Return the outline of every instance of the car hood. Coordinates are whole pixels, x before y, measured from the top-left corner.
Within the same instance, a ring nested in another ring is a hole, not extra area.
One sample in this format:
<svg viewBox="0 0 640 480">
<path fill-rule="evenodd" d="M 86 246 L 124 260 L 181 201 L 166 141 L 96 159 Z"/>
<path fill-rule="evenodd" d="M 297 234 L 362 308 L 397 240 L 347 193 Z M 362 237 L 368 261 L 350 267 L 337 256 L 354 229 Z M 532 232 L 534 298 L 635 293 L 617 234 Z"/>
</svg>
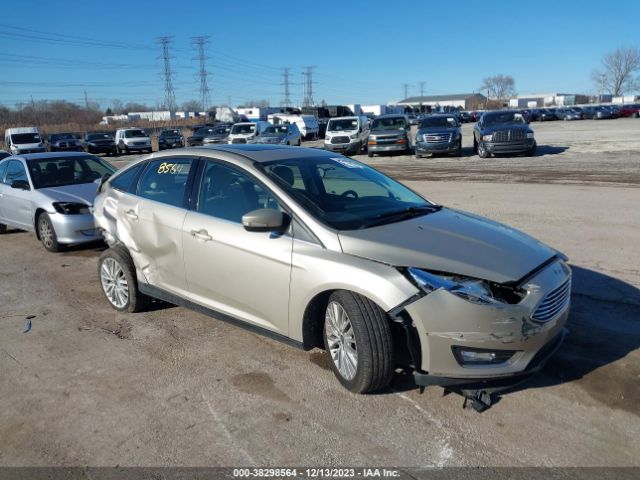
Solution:
<svg viewBox="0 0 640 480">
<path fill-rule="evenodd" d="M 452 127 L 448 128 L 444 127 L 426 127 L 418 129 L 417 133 L 419 134 L 434 133 L 457 133 L 458 129 L 458 127 Z"/>
<path fill-rule="evenodd" d="M 98 185 L 97 183 L 93 182 L 92 183 L 88 183 L 72 185 L 51 187 L 38 189 L 38 192 L 53 202 L 76 202 L 85 203 L 89 205 L 93 205 Z"/>
<path fill-rule="evenodd" d="M 388 130 L 380 130 L 370 131 L 370 136 L 391 135 L 404 136 L 406 132 L 406 130 L 394 129 L 390 129 Z"/>
<path fill-rule="evenodd" d="M 497 125 L 485 126 L 480 129 L 484 134 L 492 133 L 496 131 L 515 130 L 530 131 L 531 129 L 526 123 L 525 125 L 519 124 L 501 124 Z"/>
<path fill-rule="evenodd" d="M 558 252 L 524 233 L 502 224 L 469 213 L 445 208 L 437 212 L 404 221 L 366 229 L 339 232 L 339 238 L 344 253 L 366 258 L 399 267 L 415 267 L 423 269 L 456 274 L 502 283 L 519 280 Z"/>
</svg>

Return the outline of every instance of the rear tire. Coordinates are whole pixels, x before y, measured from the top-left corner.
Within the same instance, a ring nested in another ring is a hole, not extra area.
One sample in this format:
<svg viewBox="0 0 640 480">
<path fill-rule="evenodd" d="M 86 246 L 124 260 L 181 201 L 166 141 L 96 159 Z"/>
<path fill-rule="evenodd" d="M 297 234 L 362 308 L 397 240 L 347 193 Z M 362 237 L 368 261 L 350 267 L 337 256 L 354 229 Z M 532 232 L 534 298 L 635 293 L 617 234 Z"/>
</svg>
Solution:
<svg viewBox="0 0 640 480">
<path fill-rule="evenodd" d="M 367 156 L 370 158 L 372 158 L 374 155 L 374 153 L 368 150 L 367 152 Z"/>
<path fill-rule="evenodd" d="M 98 275 L 103 292 L 112 308 L 118 311 L 132 313 L 139 312 L 147 308 L 151 301 L 151 298 L 141 293 L 138 288 L 137 278 L 134 263 L 126 249 L 120 245 L 106 250 L 101 254 L 98 264 Z"/>
<path fill-rule="evenodd" d="M 340 383 L 352 393 L 365 393 L 385 388 L 390 382 L 395 368 L 392 336 L 389 323 L 383 310 L 370 300 L 353 292 L 341 290 L 335 292 L 330 296 L 325 314 L 325 324 L 323 330 L 325 348 L 333 371 Z"/>
</svg>

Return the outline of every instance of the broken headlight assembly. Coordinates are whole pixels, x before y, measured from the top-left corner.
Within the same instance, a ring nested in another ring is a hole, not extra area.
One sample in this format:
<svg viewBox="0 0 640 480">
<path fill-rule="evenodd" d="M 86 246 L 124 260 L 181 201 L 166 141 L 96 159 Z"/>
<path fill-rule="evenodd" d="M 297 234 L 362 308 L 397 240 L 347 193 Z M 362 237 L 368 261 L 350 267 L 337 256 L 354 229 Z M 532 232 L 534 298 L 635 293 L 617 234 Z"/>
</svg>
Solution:
<svg viewBox="0 0 640 480">
<path fill-rule="evenodd" d="M 407 268 L 405 272 L 412 282 L 427 294 L 439 289 L 444 289 L 448 292 L 472 303 L 481 305 L 504 304 L 515 304 L 520 302 L 526 295 L 526 291 L 520 288 L 503 285 L 487 281 L 453 274 L 439 273 L 435 273 L 416 268 Z"/>
<path fill-rule="evenodd" d="M 90 213 L 89 208 L 86 204 L 74 202 L 54 202 L 53 206 L 58 213 L 69 215 L 84 215 Z"/>
</svg>

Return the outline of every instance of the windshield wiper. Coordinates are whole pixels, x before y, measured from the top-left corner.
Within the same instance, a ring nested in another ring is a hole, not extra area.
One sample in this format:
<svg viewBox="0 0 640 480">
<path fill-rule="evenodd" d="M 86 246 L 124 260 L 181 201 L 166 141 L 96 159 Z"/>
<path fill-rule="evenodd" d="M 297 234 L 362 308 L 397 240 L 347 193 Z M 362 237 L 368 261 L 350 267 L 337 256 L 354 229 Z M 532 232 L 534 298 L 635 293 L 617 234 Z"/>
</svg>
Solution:
<svg viewBox="0 0 640 480">
<path fill-rule="evenodd" d="M 368 228 L 376 226 L 399 221 L 414 217 L 421 216 L 436 212 L 442 209 L 442 205 L 425 205 L 421 206 L 415 206 L 409 207 L 399 210 L 382 213 L 369 220 L 361 225 L 360 229 Z"/>
</svg>

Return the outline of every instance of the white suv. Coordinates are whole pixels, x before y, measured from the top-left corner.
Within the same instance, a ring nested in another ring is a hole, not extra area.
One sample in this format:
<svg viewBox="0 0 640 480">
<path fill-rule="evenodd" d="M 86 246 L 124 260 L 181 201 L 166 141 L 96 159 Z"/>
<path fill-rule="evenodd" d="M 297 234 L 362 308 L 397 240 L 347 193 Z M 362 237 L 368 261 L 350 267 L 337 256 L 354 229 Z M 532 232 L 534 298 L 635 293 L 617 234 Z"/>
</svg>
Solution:
<svg viewBox="0 0 640 480">
<path fill-rule="evenodd" d="M 145 151 L 149 153 L 152 153 L 151 139 L 144 130 L 137 128 L 126 128 L 122 129 L 118 129 L 115 134 L 116 152 L 119 154 L 128 154 L 132 152 L 140 152 Z"/>
</svg>

